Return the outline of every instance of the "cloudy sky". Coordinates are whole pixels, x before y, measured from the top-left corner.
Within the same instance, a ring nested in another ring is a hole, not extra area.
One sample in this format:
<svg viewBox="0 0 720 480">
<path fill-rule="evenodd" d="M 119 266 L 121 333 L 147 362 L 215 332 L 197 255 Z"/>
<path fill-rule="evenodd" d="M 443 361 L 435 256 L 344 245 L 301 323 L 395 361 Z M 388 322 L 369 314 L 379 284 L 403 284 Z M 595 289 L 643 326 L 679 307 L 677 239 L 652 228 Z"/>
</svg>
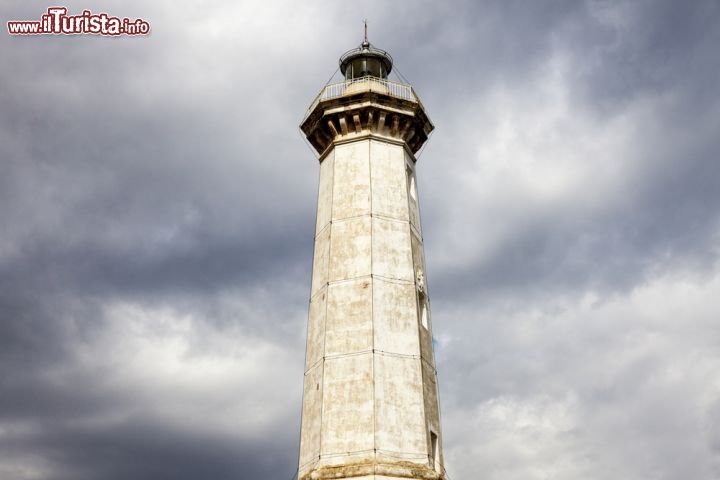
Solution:
<svg viewBox="0 0 720 480">
<path fill-rule="evenodd" d="M 419 158 L 419 182 L 439 373 L 447 469 L 453 480 L 720 479 L 720 4 L 710 1 L 435 1 L 283 1 L 74 1 L 65 2 L 72 14 L 86 9 L 150 21 L 152 35 L 137 38 L 0 36 L 0 479 L 9 480 L 291 479 L 296 467 L 318 164 L 297 129 L 308 105 L 336 68 L 338 55 L 361 42 L 363 17 L 370 21 L 370 41 L 392 53 L 398 70 L 416 87 L 437 129 Z M 1 0 L 0 20 L 37 19 L 52 2 Z"/>
</svg>

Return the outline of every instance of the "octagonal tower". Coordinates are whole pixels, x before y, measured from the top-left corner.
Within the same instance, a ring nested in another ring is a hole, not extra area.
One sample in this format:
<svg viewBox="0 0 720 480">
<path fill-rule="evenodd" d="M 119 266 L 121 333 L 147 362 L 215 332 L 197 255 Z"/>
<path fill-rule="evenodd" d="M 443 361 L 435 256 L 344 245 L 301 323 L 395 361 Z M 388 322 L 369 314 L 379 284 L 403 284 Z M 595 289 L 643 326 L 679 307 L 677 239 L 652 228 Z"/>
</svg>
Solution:
<svg viewBox="0 0 720 480">
<path fill-rule="evenodd" d="M 394 62 L 388 53 L 371 45 L 366 38 L 362 44 L 339 58 L 344 81 L 326 85 L 312 103 L 300 128 L 320 156 L 320 173 L 304 384 L 299 468 L 298 479 L 444 479 L 437 383 L 432 340 L 430 311 L 416 181 L 416 154 L 434 128 L 412 86 L 388 80 Z"/>
</svg>

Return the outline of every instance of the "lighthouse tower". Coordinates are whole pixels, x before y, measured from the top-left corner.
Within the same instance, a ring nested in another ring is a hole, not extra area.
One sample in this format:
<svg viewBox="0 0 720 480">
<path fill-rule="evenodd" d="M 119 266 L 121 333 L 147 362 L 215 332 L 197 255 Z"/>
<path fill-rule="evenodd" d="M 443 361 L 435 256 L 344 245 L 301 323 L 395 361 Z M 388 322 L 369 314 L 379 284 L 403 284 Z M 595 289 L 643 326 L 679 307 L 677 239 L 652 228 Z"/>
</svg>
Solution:
<svg viewBox="0 0 720 480">
<path fill-rule="evenodd" d="M 313 102 L 300 128 L 319 154 L 320 171 L 304 384 L 298 479 L 444 479 L 437 380 L 433 351 L 431 321 L 416 181 L 416 154 L 434 128 L 412 86 L 387 80 L 394 64 L 389 54 L 369 44 L 366 37 L 364 43 L 340 57 L 341 82 L 326 85 Z"/>
</svg>

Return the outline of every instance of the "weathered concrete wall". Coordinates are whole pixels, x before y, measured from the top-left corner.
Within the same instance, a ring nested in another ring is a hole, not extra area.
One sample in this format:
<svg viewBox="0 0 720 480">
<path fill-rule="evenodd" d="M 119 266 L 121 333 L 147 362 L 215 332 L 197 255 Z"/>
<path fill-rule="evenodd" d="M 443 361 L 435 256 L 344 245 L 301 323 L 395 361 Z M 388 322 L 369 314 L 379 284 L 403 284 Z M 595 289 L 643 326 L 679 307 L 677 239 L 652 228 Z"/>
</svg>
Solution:
<svg viewBox="0 0 720 480">
<path fill-rule="evenodd" d="M 370 141 L 370 164 L 372 183 L 372 214 L 384 216 L 407 222 L 408 218 L 408 210 L 407 187 L 405 175 L 406 162 L 401 159 L 405 153 L 402 146 L 378 141 Z"/>
<path fill-rule="evenodd" d="M 325 463 L 343 463 L 342 454 L 372 451 L 374 445 L 373 436 L 374 427 L 373 410 L 374 399 L 373 388 L 373 355 L 365 354 L 328 358 L 325 362 L 324 384 L 325 390 L 323 394 L 321 441 L 321 454 L 329 456 L 333 460 Z"/>
<path fill-rule="evenodd" d="M 312 285 L 309 313 L 299 478 L 413 478 L 436 479 L 441 477 L 432 461 L 431 430 L 440 438 L 439 413 L 430 323 L 426 328 L 419 319 L 418 291 L 427 296 L 417 193 L 414 178 L 414 159 L 402 145 L 367 136 L 349 143 L 337 144 L 321 161 Z"/>
<path fill-rule="evenodd" d="M 401 355 L 411 355 L 416 357 L 420 354 L 417 330 L 417 316 L 414 284 L 380 278 L 373 278 L 373 310 L 374 348 L 380 352 L 395 353 Z"/>
<path fill-rule="evenodd" d="M 420 212 L 416 178 L 415 175 L 415 164 L 413 158 L 408 152 L 404 152 L 407 167 L 406 172 L 408 187 L 407 189 L 408 193 L 408 198 L 410 223 L 419 236 L 421 235 Z"/>
<path fill-rule="evenodd" d="M 319 186 L 316 225 L 316 234 L 329 225 L 331 218 L 331 212 L 333 195 L 334 163 L 334 151 L 331 151 L 324 159 L 320 166 Z"/>
<path fill-rule="evenodd" d="M 370 214 L 370 179 L 369 144 L 366 140 L 340 145 L 334 148 L 335 159 L 333 185 L 332 221 Z"/>
</svg>

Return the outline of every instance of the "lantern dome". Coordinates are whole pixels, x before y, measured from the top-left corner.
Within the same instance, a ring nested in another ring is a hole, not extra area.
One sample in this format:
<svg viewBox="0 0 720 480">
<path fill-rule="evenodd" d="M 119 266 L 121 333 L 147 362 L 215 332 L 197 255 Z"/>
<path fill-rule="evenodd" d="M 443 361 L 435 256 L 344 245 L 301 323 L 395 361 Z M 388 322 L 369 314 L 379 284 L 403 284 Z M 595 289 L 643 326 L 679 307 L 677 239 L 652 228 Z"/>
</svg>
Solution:
<svg viewBox="0 0 720 480">
<path fill-rule="evenodd" d="M 392 57 L 385 51 L 372 46 L 367 39 L 358 47 L 347 52 L 340 57 L 339 61 L 341 74 L 348 80 L 369 76 L 386 79 L 391 71 L 393 63 Z"/>
</svg>

